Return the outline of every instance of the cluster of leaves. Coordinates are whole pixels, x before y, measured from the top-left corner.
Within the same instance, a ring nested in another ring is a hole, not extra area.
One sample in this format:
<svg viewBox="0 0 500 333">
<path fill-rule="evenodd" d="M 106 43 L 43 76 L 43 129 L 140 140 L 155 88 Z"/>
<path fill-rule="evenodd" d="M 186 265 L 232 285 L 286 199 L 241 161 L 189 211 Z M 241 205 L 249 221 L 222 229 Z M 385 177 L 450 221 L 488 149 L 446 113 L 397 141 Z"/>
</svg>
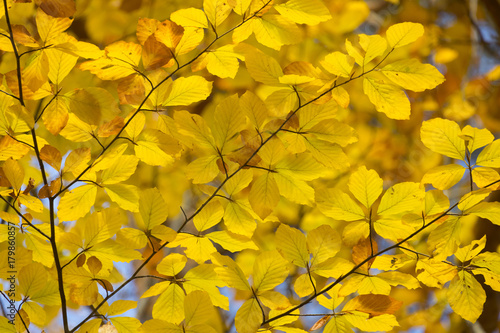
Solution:
<svg viewBox="0 0 500 333">
<path fill-rule="evenodd" d="M 301 35 L 332 19 L 330 9 L 320 0 L 290 0 L 282 3 L 269 0 L 205 0 L 196 7 L 177 9 L 166 19 L 140 18 L 133 37 L 106 44 L 103 51 L 95 44 L 78 40 L 71 31 L 76 9 L 74 0 L 37 0 L 35 4 L 3 0 L 6 30 L 0 30 L 2 61 L 0 127 L 0 196 L 7 208 L 1 213 L 0 258 L 9 257 L 8 224 L 16 227 L 15 269 L 17 273 L 15 326 L 5 317 L 0 318 L 0 328 L 6 332 L 26 332 L 34 325 L 44 328 L 60 316 L 64 332 L 97 332 L 101 330 L 124 332 L 213 332 L 229 330 L 219 318 L 233 317 L 237 332 L 275 331 L 302 332 L 301 308 L 328 309 L 310 329 L 324 328 L 324 332 L 387 331 L 396 327 L 403 302 L 389 295 L 396 289 L 447 288 L 446 296 L 453 311 L 472 323 L 481 315 L 486 296 L 478 275 L 495 291 L 500 291 L 500 254 L 484 251 L 486 237 L 464 244 L 461 234 L 465 218 L 480 217 L 500 225 L 500 203 L 485 201 L 500 183 L 500 142 L 488 131 L 437 117 L 421 123 L 421 142 L 429 149 L 455 161 L 429 170 L 419 182 L 398 182 L 384 190 L 384 181 L 376 170 L 353 164 L 346 148 L 362 139 L 348 121 L 351 96 L 363 95 L 384 119 L 405 120 L 411 118 L 410 93 L 433 89 L 445 80 L 435 67 L 410 57 L 393 58 L 425 34 L 422 24 L 409 22 L 394 24 L 381 35 L 358 34 L 316 61 L 292 61 L 283 67 L 274 52 L 300 41 Z M 25 5 L 34 10 L 35 22 L 30 26 L 11 24 L 11 14 Z M 286 221 L 286 210 L 298 208 L 315 222 L 301 229 Z M 153 299 L 148 321 L 120 314 L 137 308 L 139 299 Z M 115 299 L 116 294 L 147 278 L 152 283 L 132 300 Z M 233 79 L 247 74 L 245 89 L 238 93 L 224 93 L 220 81 Z M 470 188 L 451 204 L 445 191 L 457 185 L 467 172 Z M 12 269 L 6 260 L 0 263 L 0 277 L 7 280 Z M 70 327 L 70 309 L 91 308 L 89 315 L 77 310 L 75 326 Z M 152 183 L 145 174 L 163 174 L 162 180 Z M 129 263 L 132 273 L 124 274 L 119 263 Z M 226 314 L 237 301 L 242 301 L 235 314 Z M 347 90 L 360 81 L 359 92 Z"/>
</svg>

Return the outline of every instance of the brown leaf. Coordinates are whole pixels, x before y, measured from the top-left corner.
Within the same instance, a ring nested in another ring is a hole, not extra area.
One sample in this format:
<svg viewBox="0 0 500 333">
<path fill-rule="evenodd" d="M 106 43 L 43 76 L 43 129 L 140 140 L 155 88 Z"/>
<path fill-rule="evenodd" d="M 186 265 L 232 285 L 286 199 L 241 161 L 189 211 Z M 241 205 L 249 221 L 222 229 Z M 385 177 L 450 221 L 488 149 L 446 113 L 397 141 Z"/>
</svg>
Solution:
<svg viewBox="0 0 500 333">
<path fill-rule="evenodd" d="M 326 315 L 317 321 L 309 330 L 310 331 L 318 330 L 319 329 L 323 327 L 328 321 L 332 315 Z"/>
<path fill-rule="evenodd" d="M 77 267 L 81 267 L 85 264 L 86 260 L 86 256 L 83 252 L 81 255 L 79 255 L 76 261 L 76 263 Z"/>
<path fill-rule="evenodd" d="M 87 259 L 87 265 L 90 271 L 94 276 L 97 275 L 102 268 L 102 264 L 100 260 L 97 257 L 93 256 Z"/>
<path fill-rule="evenodd" d="M 167 46 L 157 40 L 154 35 L 150 35 L 145 42 L 143 47 L 142 54 L 142 59 L 145 70 L 153 70 L 168 64 L 172 57 L 172 53 Z"/>
<path fill-rule="evenodd" d="M 36 4 L 47 14 L 53 17 L 69 17 L 73 16 L 76 11 L 76 7 L 75 0 L 36 0 Z"/>
<path fill-rule="evenodd" d="M 124 124 L 124 119 L 121 117 L 117 116 L 109 122 L 106 123 L 99 127 L 98 132 L 98 136 L 101 137 L 109 137 L 109 136 L 118 134 L 123 127 L 125 123 Z"/>
<path fill-rule="evenodd" d="M 97 282 L 105 289 L 110 292 L 112 292 L 114 289 L 112 285 L 109 281 L 101 279 L 97 280 Z"/>
<path fill-rule="evenodd" d="M 377 316 L 384 314 L 393 314 L 402 306 L 403 302 L 397 300 L 389 296 L 385 295 L 376 295 L 370 294 L 368 295 L 362 295 L 358 296 L 351 300 L 344 306 L 343 311 L 358 311 L 362 312 L 367 313 L 372 317 Z"/>
</svg>

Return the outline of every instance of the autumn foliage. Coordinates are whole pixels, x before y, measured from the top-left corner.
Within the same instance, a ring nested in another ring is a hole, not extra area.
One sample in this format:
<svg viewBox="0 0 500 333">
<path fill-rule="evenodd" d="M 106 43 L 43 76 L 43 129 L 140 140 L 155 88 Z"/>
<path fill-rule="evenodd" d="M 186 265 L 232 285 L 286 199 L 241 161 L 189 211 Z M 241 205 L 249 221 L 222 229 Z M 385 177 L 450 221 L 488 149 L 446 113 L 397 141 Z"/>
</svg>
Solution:
<svg viewBox="0 0 500 333">
<path fill-rule="evenodd" d="M 372 1 L 381 7 L 370 9 L 364 1 L 308 0 L 101 1 L 45 0 L 2 0 L 0 35 L 1 64 L 0 89 L 0 197 L 5 207 L 0 213 L 1 305 L 12 305 L 12 318 L 5 309 L 0 320 L 0 332 L 198 332 L 302 332 L 310 330 L 334 332 L 407 330 L 418 325 L 430 332 L 456 331 L 478 321 L 490 299 L 500 290 L 500 255 L 490 241 L 500 237 L 493 224 L 500 225 L 500 203 L 494 200 L 500 181 L 500 140 L 493 135 L 500 130 L 500 119 L 491 106 L 495 104 L 500 67 L 494 65 L 466 82 L 467 64 L 474 67 L 473 43 L 457 46 L 442 41 L 458 32 L 432 20 L 418 2 Z M 460 8 L 445 8 L 458 17 L 467 17 L 452 24 L 480 33 L 476 19 L 488 20 L 487 12 L 472 13 Z M 373 14 L 385 17 L 373 29 Z"/>
</svg>

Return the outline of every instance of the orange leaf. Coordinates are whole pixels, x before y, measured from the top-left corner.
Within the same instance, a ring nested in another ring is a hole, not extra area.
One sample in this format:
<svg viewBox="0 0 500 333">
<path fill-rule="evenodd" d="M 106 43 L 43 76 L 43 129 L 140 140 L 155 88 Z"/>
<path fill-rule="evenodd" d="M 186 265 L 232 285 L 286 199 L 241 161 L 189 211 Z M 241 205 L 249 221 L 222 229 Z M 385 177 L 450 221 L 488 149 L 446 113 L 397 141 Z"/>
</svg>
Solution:
<svg viewBox="0 0 500 333">
<path fill-rule="evenodd" d="M 355 264 L 359 264 L 360 263 L 372 255 L 372 253 L 377 253 L 378 247 L 376 241 L 372 240 L 372 243 L 368 237 L 360 242 L 353 247 L 352 257 Z M 373 258 L 370 260 L 361 267 L 363 270 L 368 271 L 375 258 Z M 373 251 L 371 250 L 373 245 Z"/>
</svg>

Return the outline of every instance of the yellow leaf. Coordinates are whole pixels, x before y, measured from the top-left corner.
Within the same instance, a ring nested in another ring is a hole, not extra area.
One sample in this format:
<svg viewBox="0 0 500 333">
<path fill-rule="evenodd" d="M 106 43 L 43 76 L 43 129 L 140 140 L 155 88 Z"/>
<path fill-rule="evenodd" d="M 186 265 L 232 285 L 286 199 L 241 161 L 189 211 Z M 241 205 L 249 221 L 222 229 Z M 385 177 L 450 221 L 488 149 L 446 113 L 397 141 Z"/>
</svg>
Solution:
<svg viewBox="0 0 500 333">
<path fill-rule="evenodd" d="M 350 56 L 337 51 L 327 55 L 320 63 L 327 71 L 335 75 L 343 77 L 350 77 L 351 73 L 354 63 L 354 58 Z"/>
<path fill-rule="evenodd" d="M 192 76 L 188 77 L 180 77 L 173 82 L 162 103 L 163 106 L 189 105 L 195 102 L 206 99 L 210 95 L 212 88 L 212 82 L 207 81 L 206 79 L 200 76 Z"/>
<path fill-rule="evenodd" d="M 289 19 L 297 23 L 302 24 L 315 25 L 328 20 L 332 18 L 328 9 L 321 1 L 317 0 L 308 0 L 304 1 L 298 0 L 291 0 L 284 4 L 273 6 L 280 14 Z"/>
<path fill-rule="evenodd" d="M 246 249 L 258 250 L 259 249 L 252 240 L 240 235 L 232 233 L 233 232 L 222 230 L 224 231 L 217 231 L 207 234 L 206 237 L 212 241 L 218 244 L 223 248 L 231 252 L 237 252 L 242 251 Z"/>
<path fill-rule="evenodd" d="M 280 225 L 276 232 L 276 247 L 281 254 L 291 263 L 300 267 L 307 267 L 309 260 L 309 254 L 307 250 L 306 243 L 306 238 L 300 230 L 290 227 L 285 224 L 280 224 Z"/>
<path fill-rule="evenodd" d="M 248 237 L 252 237 L 253 233 L 256 228 L 255 218 L 249 213 L 250 208 L 247 200 L 244 204 L 243 200 L 237 200 L 228 202 L 225 208 L 224 215 L 224 223 L 228 230 L 234 233 Z"/>
<path fill-rule="evenodd" d="M 43 207 L 44 209 L 43 203 L 38 198 L 28 195 L 21 193 L 18 198 L 19 198 L 20 203 L 25 206 L 29 209 L 35 212 L 43 212 Z"/>
<path fill-rule="evenodd" d="M 162 259 L 160 263 L 157 265 L 156 270 L 161 274 L 168 276 L 174 276 L 180 273 L 185 266 L 188 259 L 183 255 L 178 253 L 171 253 Z"/>
<path fill-rule="evenodd" d="M 425 215 L 432 215 L 440 213 L 449 208 L 449 198 L 440 191 L 435 190 L 431 190 L 426 192 L 424 201 L 425 205 L 424 211 Z"/>
<path fill-rule="evenodd" d="M 495 140 L 483 149 L 479 155 L 476 160 L 476 164 L 478 165 L 496 168 L 500 167 L 500 140 Z"/>
<path fill-rule="evenodd" d="M 278 203 L 280 198 L 280 193 L 276 181 L 271 173 L 267 173 L 258 177 L 257 177 L 252 185 L 248 198 L 251 205 L 256 214 L 260 216 L 263 220 L 265 218 L 270 214 L 271 214 L 275 207 Z"/>
<path fill-rule="evenodd" d="M 74 113 L 81 121 L 91 125 L 100 125 L 102 121 L 107 122 L 114 118 L 119 112 L 115 98 L 106 90 L 102 88 L 90 87 L 88 88 L 76 89 L 64 95 L 64 97 L 68 99 L 68 104 L 70 112 Z"/>
<path fill-rule="evenodd" d="M 156 301 L 153 307 L 152 314 L 153 318 L 162 319 L 175 324 L 178 324 L 184 320 L 184 305 L 185 295 L 183 289 L 179 285 L 172 283 L 168 287 L 159 297 Z"/>
<path fill-rule="evenodd" d="M 345 316 L 333 316 L 329 321 L 325 327 L 323 331 L 323 333 L 348 333 L 352 332 L 351 324 L 343 317 Z"/>
<path fill-rule="evenodd" d="M 170 140 L 169 137 L 158 132 L 154 133 L 149 133 L 142 138 L 142 140 L 137 141 L 134 147 L 135 155 L 142 161 L 147 164 L 154 166 L 169 166 L 174 162 L 174 158 L 163 149 L 164 145 L 159 140 Z"/>
<path fill-rule="evenodd" d="M 219 157 L 215 155 L 208 155 L 210 156 L 201 157 L 195 160 L 189 164 L 186 168 L 186 176 L 191 179 L 192 179 L 194 184 L 203 184 L 211 182 L 219 173 L 219 169 L 217 165 L 217 161 Z"/>
<path fill-rule="evenodd" d="M 28 88 L 34 92 L 41 88 L 43 84 L 47 82 L 48 78 L 49 70 L 49 62 L 48 57 L 44 50 L 40 51 L 34 52 L 27 62 L 27 66 L 23 69 L 23 78 L 27 81 L 25 81 Z"/>
<path fill-rule="evenodd" d="M 208 293 L 204 291 L 197 290 L 188 294 L 185 299 L 184 304 L 185 320 L 185 324 L 191 326 L 202 324 L 210 320 L 210 319 L 214 314 L 213 310 L 213 306 Z"/>
<path fill-rule="evenodd" d="M 36 22 L 38 33 L 44 45 L 47 45 L 49 41 L 57 37 L 61 33 L 68 29 L 74 20 L 66 17 L 55 17 L 48 15 L 42 10 L 39 8 L 36 15 Z"/>
<path fill-rule="evenodd" d="M 193 221 L 195 226 L 197 230 L 201 232 L 206 230 L 214 226 L 220 222 L 224 214 L 224 210 L 218 201 L 210 201 L 203 209 L 199 214 L 194 217 Z"/>
<path fill-rule="evenodd" d="M 465 213 L 475 215 L 488 220 L 497 225 L 500 225 L 500 202 L 494 201 L 496 202 L 485 202 L 483 201 L 470 208 L 465 211 Z"/>
<path fill-rule="evenodd" d="M 184 29 L 180 26 L 175 23 L 168 20 L 166 20 L 157 25 L 157 29 L 154 33 L 156 40 L 163 44 L 171 50 L 174 50 L 180 41 L 182 37 Z"/>
<path fill-rule="evenodd" d="M 239 65 L 238 59 L 243 60 L 243 56 L 235 52 L 233 45 L 226 45 L 207 53 L 206 58 L 207 64 L 206 66 L 208 71 L 212 74 L 217 76 L 221 78 L 230 78 L 234 79 L 238 71 Z"/>
<path fill-rule="evenodd" d="M 233 9 L 236 14 L 240 15 L 244 15 L 250 5 L 253 1 L 251 0 L 236 0 L 235 3 L 234 7 Z"/>
<path fill-rule="evenodd" d="M 142 218 L 142 222 L 144 225 L 145 230 L 150 230 L 166 221 L 168 214 L 168 210 L 165 201 L 156 187 L 141 192 L 139 203 L 139 212 Z"/>
<path fill-rule="evenodd" d="M 128 210 L 132 212 L 139 212 L 139 196 L 137 187 L 133 185 L 121 184 L 106 184 L 104 187 L 111 200 L 117 203 L 119 207 L 123 209 Z"/>
<path fill-rule="evenodd" d="M 66 121 L 62 120 L 54 124 L 54 132 L 59 130 L 60 135 L 67 139 L 71 141 L 78 142 L 85 142 L 90 140 L 94 137 L 92 135 L 96 129 L 97 126 L 92 126 L 80 120 L 77 116 L 72 113 L 66 114 L 67 119 Z M 63 109 L 55 111 L 58 113 L 60 112 L 64 114 L 67 111 Z M 62 129 L 59 128 L 64 125 Z"/>
<path fill-rule="evenodd" d="M 291 201 L 296 203 L 305 205 L 312 206 L 314 202 L 314 189 L 310 186 L 304 181 L 296 178 L 293 174 L 287 173 L 278 173 L 273 175 L 274 179 L 278 187 L 280 193 L 287 199 Z"/>
<path fill-rule="evenodd" d="M 418 183 L 408 182 L 403 182 L 395 185 L 388 189 L 382 198 L 377 213 L 380 215 L 400 215 L 406 212 L 420 210 L 421 202 L 424 197 L 425 193 Z"/>
<path fill-rule="evenodd" d="M 370 100 L 376 107 L 377 111 L 385 113 L 390 118 L 400 120 L 409 119 L 410 113 L 410 104 L 405 92 L 396 86 L 385 82 L 381 80 L 365 77 L 363 81 L 363 90 Z"/>
<path fill-rule="evenodd" d="M 203 8 L 206 16 L 210 22 L 214 29 L 220 25 L 229 15 L 232 9 L 232 4 L 235 2 L 224 0 L 203 0 Z"/>
<path fill-rule="evenodd" d="M 447 294 L 448 301 L 452 309 L 463 318 L 473 323 L 478 319 L 482 312 L 484 304 L 486 300 L 486 294 L 480 283 L 475 279 L 471 273 L 470 273 L 461 269 L 451 282 Z"/>
<path fill-rule="evenodd" d="M 458 249 L 455 254 L 455 257 L 463 263 L 470 260 L 478 255 L 484 248 L 486 244 L 486 235 L 484 235 L 480 240 L 476 240 L 471 242 L 472 243 L 468 245 Z"/>
<path fill-rule="evenodd" d="M 467 124 L 462 130 L 461 137 L 466 141 L 467 147 L 470 153 L 471 153 L 478 149 L 491 143 L 495 139 L 491 132 L 487 129 L 482 129 L 474 128 Z"/>
<path fill-rule="evenodd" d="M 276 59 L 263 53 L 256 49 L 252 49 L 245 53 L 245 61 L 246 67 L 249 73 L 253 79 L 259 82 L 263 83 L 267 85 L 281 86 L 281 83 L 279 81 L 279 77 L 283 76 L 283 72 L 281 67 Z"/>
<path fill-rule="evenodd" d="M 2 167 L 5 176 L 10 184 L 16 191 L 20 190 L 24 182 L 24 170 L 19 163 L 11 158 L 8 158 L 4 163 Z"/>
<path fill-rule="evenodd" d="M 365 52 L 365 54 L 363 58 L 363 62 L 359 64 L 364 69 L 367 64 L 372 60 L 377 57 L 383 55 L 387 47 L 387 43 L 385 39 L 378 35 L 370 35 L 360 34 L 359 37 L 359 43 L 362 48 Z"/>
<path fill-rule="evenodd" d="M 328 225 L 322 225 L 308 232 L 307 239 L 307 246 L 308 252 L 312 254 L 311 265 L 313 267 L 318 264 L 323 262 L 336 255 L 339 251 L 341 247 L 341 240 L 339 234 L 333 228 Z"/>
<path fill-rule="evenodd" d="M 361 295 L 352 299 L 343 307 L 343 311 L 358 311 L 363 312 L 368 314 L 372 317 L 379 316 L 385 314 L 393 314 L 402 306 L 403 302 L 397 300 L 389 296 L 383 295 Z"/>
<path fill-rule="evenodd" d="M 455 217 L 450 217 L 430 233 L 428 241 L 428 246 L 429 250 L 434 252 L 434 257 L 438 259 L 444 260 L 449 256 L 455 253 L 458 248 L 460 241 L 460 235 L 461 223 L 459 218 Z"/>
<path fill-rule="evenodd" d="M 314 138 L 308 138 L 306 141 L 306 145 L 307 149 L 311 152 L 312 156 L 320 163 L 328 167 L 338 170 L 346 170 L 349 166 L 349 160 L 343 151 L 340 146 L 321 140 Z"/>
<path fill-rule="evenodd" d="M 215 271 L 221 280 L 223 280 L 229 287 L 234 288 L 239 290 L 243 290 L 250 291 L 251 288 L 244 274 L 239 266 L 230 257 L 224 256 L 217 252 L 216 252 L 211 255 L 212 262 L 216 265 Z"/>
<path fill-rule="evenodd" d="M 309 295 L 313 293 L 316 286 L 316 283 L 314 277 L 309 277 L 309 275 L 307 274 L 301 274 L 295 281 L 293 286 L 296 293 L 299 297 L 304 297 Z M 312 283 L 314 283 L 314 287 L 313 287 Z M 314 282 L 311 282 L 311 278 L 312 280 Z"/>
<path fill-rule="evenodd" d="M 332 99 L 336 101 L 340 107 L 344 108 L 348 108 L 350 101 L 350 97 L 346 90 L 342 87 L 338 87 L 334 89 L 331 91 Z"/>
<path fill-rule="evenodd" d="M 388 219 L 381 218 L 373 222 L 374 229 L 378 235 L 384 238 L 389 239 L 394 241 L 398 241 L 407 237 L 415 231 L 413 227 L 409 225 L 404 223 L 401 219 L 392 219 L 388 218 Z"/>
<path fill-rule="evenodd" d="M 330 189 L 328 190 L 318 191 L 316 195 L 316 202 L 320 211 L 327 216 L 331 217 L 338 220 L 350 221 L 365 220 L 365 214 L 359 206 L 350 196 L 338 189 Z"/>
<path fill-rule="evenodd" d="M 343 317 L 353 326 L 363 331 L 373 332 L 378 331 L 388 331 L 392 330 L 394 326 L 399 326 L 395 316 L 388 314 L 383 314 L 378 316 L 372 317 L 368 314 L 363 312 L 354 311 L 353 313 L 347 314 Z"/>
<path fill-rule="evenodd" d="M 262 314 L 258 300 L 252 297 L 252 298 L 244 302 L 242 306 L 238 310 L 235 317 L 235 325 L 237 332 L 242 333 L 254 333 L 258 330 L 261 325 L 263 318 Z"/>
<path fill-rule="evenodd" d="M 45 268 L 41 264 L 37 263 L 32 263 L 23 267 L 19 272 L 18 279 L 19 287 L 19 291 L 22 295 L 30 297 L 38 292 L 46 286 L 48 277 Z"/>
<path fill-rule="evenodd" d="M 180 246 L 186 248 L 184 252 L 187 257 L 194 260 L 199 264 L 203 263 L 211 258 L 210 256 L 215 252 L 217 252 L 217 250 L 213 245 L 209 239 L 204 236 L 200 237 L 194 235 L 183 233 L 179 233 L 175 239 L 175 240 L 169 243 L 167 247 L 175 247 Z"/>
<path fill-rule="evenodd" d="M 421 182 L 424 184 L 431 184 L 437 189 L 442 190 L 446 190 L 452 187 L 458 183 L 462 179 L 465 172 L 465 167 L 457 164 L 452 164 L 448 165 L 444 165 L 435 167 L 428 171 L 426 173 L 423 177 Z"/>
<path fill-rule="evenodd" d="M 280 50 L 280 46 L 299 43 L 302 37 L 302 33 L 295 23 L 280 15 L 266 14 L 259 18 L 254 18 L 252 21 L 252 29 L 258 42 L 265 46 L 269 47 L 276 50 Z"/>
<path fill-rule="evenodd" d="M 245 119 L 239 108 L 239 100 L 236 94 L 225 99 L 217 105 L 214 115 L 216 120 L 211 127 L 214 139 L 219 151 L 223 154 L 227 153 L 232 148 L 229 145 L 229 141 L 233 140 L 245 126 Z"/>
<path fill-rule="evenodd" d="M 398 85 L 405 89 L 419 92 L 428 89 L 432 89 L 443 82 L 445 80 L 443 75 L 433 66 L 429 64 L 423 64 L 415 59 L 406 59 L 391 63 L 380 69 L 382 73 L 390 79 L 393 83 Z"/>
<path fill-rule="evenodd" d="M 72 221 L 84 216 L 89 212 L 95 201 L 96 196 L 97 192 L 97 187 L 94 185 L 83 185 L 67 192 L 64 195 L 61 199 L 58 206 L 58 216 L 60 221 Z"/>
<path fill-rule="evenodd" d="M 109 333 L 116 333 L 114 332 L 121 333 L 119 332 L 130 333 L 136 333 L 141 326 L 141 322 L 136 318 L 130 317 L 114 317 L 108 319 L 111 321 L 107 323 L 109 324 L 111 322 L 114 327 L 114 331 Z"/>
<path fill-rule="evenodd" d="M 47 54 L 49 64 L 49 68 L 48 77 L 53 84 L 59 85 L 62 81 L 71 71 L 77 63 L 78 57 L 59 50 L 54 48 L 54 49 L 49 48 L 43 51 Z"/>
<path fill-rule="evenodd" d="M 416 289 L 420 287 L 418 280 L 413 276 L 409 274 L 403 273 L 396 271 L 390 272 L 382 272 L 376 276 L 391 284 L 389 285 L 396 286 L 400 285 L 410 289 Z"/>
<path fill-rule="evenodd" d="M 424 29 L 422 25 L 418 23 L 409 22 L 406 22 L 393 25 L 388 29 L 386 33 L 386 37 L 389 43 L 390 47 L 395 48 L 401 47 L 411 43 L 421 37 L 424 33 Z"/>
<path fill-rule="evenodd" d="M 56 97 L 47 107 L 44 112 L 42 116 L 43 122 L 48 131 L 53 135 L 57 135 L 65 127 L 68 122 L 69 117 L 68 114 L 68 105 L 62 98 Z"/>
<path fill-rule="evenodd" d="M 375 170 L 369 170 L 364 166 L 362 166 L 354 173 L 350 176 L 348 185 L 350 191 L 359 202 L 363 204 L 366 208 L 370 208 L 380 195 L 383 190 L 383 181 Z"/>
<path fill-rule="evenodd" d="M 465 212 L 482 201 L 491 194 L 492 189 L 480 189 L 475 191 L 465 194 L 460 200 L 457 207 L 462 211 Z"/>
<path fill-rule="evenodd" d="M 110 166 L 103 171 L 101 177 L 101 181 L 103 185 L 116 184 L 123 181 L 127 180 L 130 176 L 134 174 L 139 160 L 136 156 L 132 155 L 123 155 L 118 159 Z"/>
<path fill-rule="evenodd" d="M 279 253 L 276 249 L 272 251 L 266 251 L 261 253 L 255 260 L 253 274 L 253 285 L 256 291 L 260 291 L 270 290 L 284 281 L 288 275 L 288 264 Z"/>
<path fill-rule="evenodd" d="M 64 162 L 63 173 L 72 172 L 75 177 L 79 175 L 87 166 L 87 164 L 90 160 L 90 148 L 79 148 L 70 152 L 65 161 Z"/>
<path fill-rule="evenodd" d="M 186 27 L 208 28 L 207 17 L 204 12 L 200 9 L 194 8 L 184 8 L 186 9 L 181 9 L 171 13 L 170 18 L 171 20 L 181 26 Z"/>
<path fill-rule="evenodd" d="M 202 41 L 204 37 L 204 29 L 202 28 L 184 27 L 184 33 L 175 50 L 175 55 L 182 55 L 187 53 L 195 49 Z"/>
</svg>

